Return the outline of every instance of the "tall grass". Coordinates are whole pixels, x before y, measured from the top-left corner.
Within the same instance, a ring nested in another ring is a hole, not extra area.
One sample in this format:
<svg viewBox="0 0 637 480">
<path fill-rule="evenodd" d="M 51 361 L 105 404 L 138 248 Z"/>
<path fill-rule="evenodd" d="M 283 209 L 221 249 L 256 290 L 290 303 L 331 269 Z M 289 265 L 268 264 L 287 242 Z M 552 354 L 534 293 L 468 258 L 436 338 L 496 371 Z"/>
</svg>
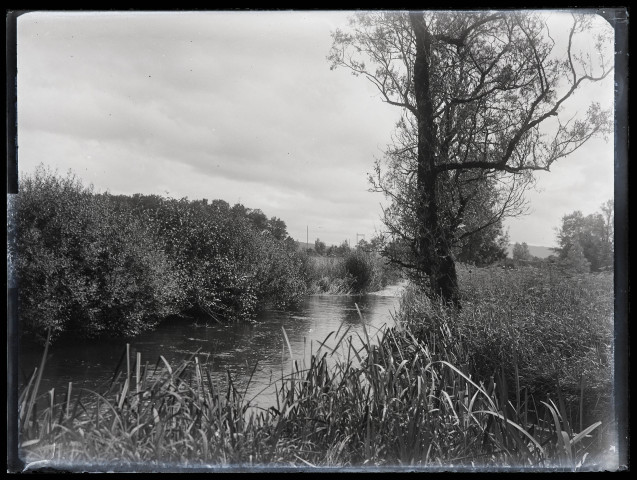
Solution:
<svg viewBox="0 0 637 480">
<path fill-rule="evenodd" d="M 39 414 L 32 413 L 22 424 L 22 448 L 27 461 L 47 459 L 54 463 L 73 464 L 104 462 L 133 465 L 140 463 L 183 465 L 211 464 L 232 466 L 253 465 L 337 466 L 389 465 L 446 467 L 558 467 L 583 468 L 600 422 L 576 430 L 552 400 L 535 403 L 527 394 L 513 402 L 508 398 L 505 384 L 477 382 L 443 358 L 451 357 L 442 332 L 437 345 L 431 348 L 416 339 L 408 330 L 388 329 L 379 345 L 356 348 L 350 340 L 341 337 L 347 359 L 328 369 L 327 352 L 311 357 L 310 365 L 301 370 L 296 363 L 292 374 L 281 379 L 276 405 L 266 411 L 251 410 L 230 379 L 224 391 L 216 388 L 207 369 L 194 357 L 173 368 L 162 357 L 155 367 L 141 366 L 140 356 L 116 379 L 108 393 L 89 392 L 72 400 L 70 383 L 60 400 L 53 389 L 45 394 L 46 405 Z"/>
<path fill-rule="evenodd" d="M 593 468 L 601 461 L 599 445 L 600 420 L 584 425 L 572 423 L 559 390 L 555 398 L 533 396 L 516 374 L 513 384 L 508 383 L 505 366 L 492 378 L 486 380 L 475 378 L 467 367 L 468 349 L 454 334 L 448 318 L 439 317 L 437 326 L 418 338 L 407 324 L 386 331 L 377 345 L 364 344 L 362 351 L 357 351 L 351 342 L 347 343 L 346 360 L 328 370 L 325 357 L 313 357 L 311 367 L 283 385 L 281 396 L 287 400 L 285 413 L 278 421 L 286 423 L 286 434 L 323 447 L 308 452 L 304 460 L 317 465 L 377 465 L 481 467 L 554 468 L 574 469 Z"/>
<path fill-rule="evenodd" d="M 267 444 L 260 440 L 264 414 L 253 413 L 246 417 L 247 404 L 229 376 L 228 386 L 223 391 L 213 382 L 209 370 L 194 356 L 173 367 L 161 355 L 155 365 L 143 364 L 140 353 L 131 363 L 127 346 L 126 364 L 116 372 L 109 390 L 101 393 L 84 390 L 71 399 L 71 382 L 61 399 L 52 390 L 37 398 L 37 380 L 33 389 L 27 388 L 22 396 L 22 402 L 34 403 L 46 401 L 43 409 L 38 415 L 34 410 L 21 419 L 22 446 L 27 461 L 46 459 L 67 463 L 116 462 L 124 464 L 143 463 L 184 465 L 211 462 L 225 464 L 248 463 L 251 456 L 267 457 Z"/>
<path fill-rule="evenodd" d="M 390 284 L 397 282 L 400 278 L 398 271 L 377 254 L 360 250 L 353 250 L 342 257 L 331 257 L 313 256 L 308 258 L 307 276 L 308 288 L 309 293 L 318 294 L 361 294 L 380 290 Z"/>
<path fill-rule="evenodd" d="M 340 257 L 309 256 L 308 259 L 307 273 L 308 293 L 313 294 L 326 294 L 339 295 L 352 293 L 354 279 L 347 275 L 344 266 L 344 259 Z"/>
<path fill-rule="evenodd" d="M 37 371 L 21 396 L 21 449 L 26 459 L 71 463 L 103 461 L 145 465 L 294 466 L 309 469 L 321 467 L 409 466 L 419 468 L 592 470 L 614 467 L 608 454 L 613 421 L 594 405 L 609 405 L 608 358 L 601 354 L 608 340 L 602 324 L 592 329 L 592 323 L 606 318 L 608 279 L 600 276 L 553 280 L 531 272 L 517 272 L 510 277 L 500 271 L 465 271 L 461 275 L 466 291 L 463 311 L 455 312 L 430 302 L 412 289 L 403 297 L 395 328 L 384 329 L 373 344 L 364 328 L 361 335 L 349 330 L 333 332 L 337 347 L 314 352 L 307 365 L 295 361 L 291 370 L 276 383 L 276 403 L 268 409 L 253 408 L 229 377 L 226 387 L 220 388 L 196 355 L 173 367 L 161 356 L 152 367 L 128 351 L 107 392 L 74 394 L 70 383 L 62 394 L 52 391 L 39 395 Z M 489 278 L 492 287 L 484 287 L 484 298 L 471 289 Z M 554 310 L 574 317 L 557 326 Z M 531 293 L 532 285 L 550 287 L 545 293 Z M 525 306 L 526 316 L 516 310 L 515 300 Z M 590 346 L 602 342 L 594 355 Z"/>
<path fill-rule="evenodd" d="M 509 380 L 514 375 L 512 366 L 517 365 L 522 384 L 526 385 L 533 393 L 557 395 L 559 387 L 574 402 L 584 388 L 586 395 L 587 411 L 594 417 L 608 411 L 613 382 L 612 376 L 613 286 L 613 274 L 592 274 L 565 276 L 556 271 L 527 267 L 514 272 L 497 269 L 461 269 L 460 274 L 463 285 L 464 310 L 453 322 L 457 336 L 462 338 L 472 356 L 473 367 L 477 375 L 486 376 L 499 365 L 508 365 L 507 372 Z"/>
</svg>

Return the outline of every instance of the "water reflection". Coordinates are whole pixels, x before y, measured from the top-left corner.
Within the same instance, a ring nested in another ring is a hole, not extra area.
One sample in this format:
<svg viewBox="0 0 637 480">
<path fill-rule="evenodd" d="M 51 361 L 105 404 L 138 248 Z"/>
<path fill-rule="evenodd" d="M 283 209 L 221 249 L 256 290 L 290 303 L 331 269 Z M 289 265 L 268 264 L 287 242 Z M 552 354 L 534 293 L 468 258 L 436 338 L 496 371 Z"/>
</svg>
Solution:
<svg viewBox="0 0 637 480">
<path fill-rule="evenodd" d="M 381 327 L 394 324 L 391 314 L 399 303 L 396 297 L 380 296 L 350 297 L 346 296 L 314 296 L 309 298 L 293 312 L 271 311 L 264 313 L 254 325 L 245 323 L 222 325 L 176 321 L 164 322 L 155 331 L 130 340 L 131 362 L 139 351 L 143 364 L 155 365 L 161 355 L 173 365 L 195 353 L 201 363 L 208 366 L 220 388 L 224 388 L 228 374 L 232 377 L 240 391 L 247 388 L 248 397 L 259 395 L 255 401 L 262 405 L 272 401 L 274 393 L 271 383 L 290 371 L 293 359 L 302 367 L 319 348 L 330 332 L 339 331 L 339 335 L 332 334 L 322 348 L 330 352 L 344 333 L 355 344 L 360 344 L 360 338 L 364 338 L 363 325 L 372 339 Z M 44 369 L 41 393 L 53 388 L 65 387 L 71 380 L 76 388 L 83 387 L 98 391 L 108 385 L 125 349 L 125 340 L 104 340 L 97 342 L 66 341 L 56 343 L 51 349 Z M 20 366 L 24 380 L 40 362 L 42 349 L 24 344 L 20 355 Z M 250 374 L 253 378 L 248 386 Z M 357 303 L 362 316 L 357 311 Z"/>
</svg>

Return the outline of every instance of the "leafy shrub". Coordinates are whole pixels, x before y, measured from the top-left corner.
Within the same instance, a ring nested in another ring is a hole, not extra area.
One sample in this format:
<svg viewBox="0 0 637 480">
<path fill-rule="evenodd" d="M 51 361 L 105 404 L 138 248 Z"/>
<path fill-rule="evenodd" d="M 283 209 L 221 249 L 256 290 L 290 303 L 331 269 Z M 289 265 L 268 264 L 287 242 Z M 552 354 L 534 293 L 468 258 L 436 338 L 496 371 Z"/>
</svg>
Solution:
<svg viewBox="0 0 637 480">
<path fill-rule="evenodd" d="M 287 248 L 285 244 L 268 232 L 252 236 L 253 247 L 255 251 L 255 256 L 252 271 L 252 277 L 256 282 L 257 295 L 260 301 L 259 306 L 262 308 L 269 304 L 277 308 L 285 308 L 298 303 L 307 291 L 306 281 L 303 274 L 306 266 L 303 254 Z"/>
<path fill-rule="evenodd" d="M 21 189 L 9 211 L 11 228 L 16 232 L 9 245 L 8 264 L 19 280 L 21 326 L 23 334 L 43 341 L 49 328 L 54 338 L 64 331 L 72 331 L 81 336 L 118 335 L 132 336 L 151 328 L 161 319 L 174 314 L 205 314 L 219 321 L 253 319 L 263 306 L 286 307 L 298 301 L 306 292 L 303 258 L 269 230 L 259 229 L 242 209 L 232 209 L 224 202 L 194 201 L 139 195 L 133 197 L 94 193 L 70 173 L 65 177 L 39 166 L 34 175 L 21 179 Z"/>
<path fill-rule="evenodd" d="M 147 218 L 153 227 L 155 236 L 163 243 L 166 252 L 175 265 L 181 287 L 186 292 L 181 310 L 198 314 L 204 313 L 218 320 L 246 318 L 253 316 L 256 306 L 256 295 L 247 273 L 240 268 L 242 263 L 247 263 L 248 245 L 243 240 L 250 229 L 246 222 L 235 222 L 230 212 L 199 202 L 191 202 L 184 198 L 179 200 L 158 198 L 151 207 L 139 204 L 136 207 L 138 214 Z"/>
<path fill-rule="evenodd" d="M 277 238 L 268 230 L 259 228 L 246 213 L 246 209 L 230 209 L 225 202 L 214 202 L 190 201 L 185 198 L 179 200 L 154 197 L 135 196 L 132 200 L 137 213 L 148 219 L 177 268 L 182 287 L 186 293 L 183 309 L 196 314 L 204 313 L 220 321 L 253 319 L 260 309 L 269 303 L 281 307 L 295 303 L 305 292 L 305 283 L 301 278 L 302 262 L 298 254 L 287 247 L 285 242 Z"/>
<path fill-rule="evenodd" d="M 575 241 L 566 251 L 563 258 L 560 258 L 559 264 L 567 273 L 589 273 L 591 270 L 591 264 L 587 258 L 585 257 L 581 246 L 579 242 Z"/>
<path fill-rule="evenodd" d="M 340 294 L 358 294 L 377 291 L 390 284 L 398 282 L 400 278 L 400 272 L 379 255 L 373 252 L 367 252 L 361 249 L 350 250 L 344 257 L 307 256 L 305 260 L 305 276 L 308 286 L 308 291 L 315 293 Z"/>
<path fill-rule="evenodd" d="M 376 266 L 370 254 L 367 253 L 360 250 L 353 250 L 345 256 L 344 267 L 346 272 L 353 277 L 353 289 L 357 292 L 364 292 L 369 288 L 373 281 L 376 273 Z"/>
<path fill-rule="evenodd" d="M 41 167 L 31 176 L 22 179 L 14 210 L 17 228 L 14 256 L 19 284 L 20 317 L 23 333 L 42 340 L 49 327 L 54 337 L 66 330 L 72 330 L 83 336 L 96 336 L 100 334 L 114 334 L 133 335 L 153 327 L 159 319 L 174 312 L 182 293 L 169 260 L 141 222 L 129 210 L 112 208 L 108 196 L 94 195 L 91 188 L 85 188 L 77 178 L 69 173 L 65 178 Z"/>
</svg>

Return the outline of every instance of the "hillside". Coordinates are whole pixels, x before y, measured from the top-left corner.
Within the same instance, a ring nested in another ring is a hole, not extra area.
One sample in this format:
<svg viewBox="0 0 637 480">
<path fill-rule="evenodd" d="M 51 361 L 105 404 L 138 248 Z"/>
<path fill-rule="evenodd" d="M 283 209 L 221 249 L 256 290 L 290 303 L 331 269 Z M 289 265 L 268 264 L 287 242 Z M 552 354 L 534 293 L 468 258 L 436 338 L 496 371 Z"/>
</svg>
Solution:
<svg viewBox="0 0 637 480">
<path fill-rule="evenodd" d="M 529 250 L 531 255 L 540 258 L 546 258 L 551 255 L 554 255 L 555 253 L 551 247 L 528 245 Z M 512 258 L 513 245 L 515 244 L 509 244 L 507 251 L 507 255 Z"/>
<path fill-rule="evenodd" d="M 551 247 L 528 245 L 529 250 L 531 255 L 542 259 L 555 254 Z M 315 248 L 313 243 L 308 244 L 304 242 L 296 241 L 297 247 L 299 250 L 311 249 Z M 508 257 L 512 257 L 513 244 L 509 244 L 507 249 L 507 253 Z"/>
</svg>

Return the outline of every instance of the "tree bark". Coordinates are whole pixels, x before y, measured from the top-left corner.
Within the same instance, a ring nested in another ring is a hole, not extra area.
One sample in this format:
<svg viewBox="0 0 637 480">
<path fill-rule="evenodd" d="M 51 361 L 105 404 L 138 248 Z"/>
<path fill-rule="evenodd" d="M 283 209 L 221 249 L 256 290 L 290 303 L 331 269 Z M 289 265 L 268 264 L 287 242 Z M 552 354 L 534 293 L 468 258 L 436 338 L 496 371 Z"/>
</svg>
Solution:
<svg viewBox="0 0 637 480">
<path fill-rule="evenodd" d="M 423 14 L 411 12 L 410 19 L 416 42 L 416 55 L 414 65 L 414 83 L 418 128 L 417 179 L 418 201 L 417 209 L 418 227 L 415 243 L 417 269 L 428 277 L 432 293 L 448 304 L 459 307 L 459 289 L 454 259 L 452 255 L 445 226 L 441 224 L 438 207 L 437 190 L 437 175 L 435 157 L 435 127 L 430 90 L 429 74 L 430 54 L 432 38 L 425 24 Z"/>
</svg>

